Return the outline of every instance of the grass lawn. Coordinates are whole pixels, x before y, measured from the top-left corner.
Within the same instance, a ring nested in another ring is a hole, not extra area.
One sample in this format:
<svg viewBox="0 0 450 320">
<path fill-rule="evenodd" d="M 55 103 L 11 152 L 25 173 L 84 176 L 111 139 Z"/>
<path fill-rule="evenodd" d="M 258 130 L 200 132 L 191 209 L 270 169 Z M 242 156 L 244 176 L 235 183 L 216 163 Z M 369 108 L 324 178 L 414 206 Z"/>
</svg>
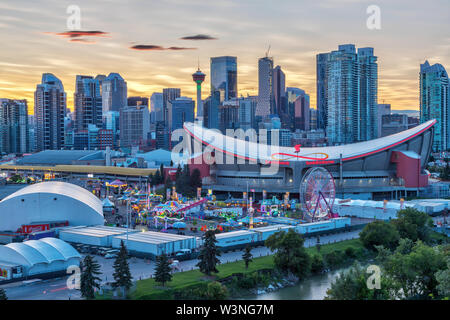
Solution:
<svg viewBox="0 0 450 320">
<path fill-rule="evenodd" d="M 209 281 L 204 279 L 205 275 L 198 270 L 193 270 L 191 271 L 179 272 L 174 274 L 171 282 L 166 285 L 166 289 L 161 288 L 159 283 L 155 283 L 154 279 L 148 279 L 137 281 L 136 290 L 130 294 L 130 299 L 166 299 L 170 296 L 169 289 L 182 289 L 197 284 L 202 281 Z M 229 277 L 234 273 L 247 273 L 263 269 L 269 269 L 274 268 L 273 257 L 272 255 L 269 256 L 254 258 L 252 263 L 249 264 L 247 271 L 243 260 L 224 264 L 220 264 L 217 268 L 220 272 L 216 275 L 217 279 Z M 325 254 L 333 251 L 340 250 L 344 251 L 347 248 L 352 247 L 356 250 L 363 247 L 359 239 L 353 239 L 331 244 L 321 245 L 320 253 Z M 317 253 L 317 249 L 314 247 L 306 249 L 309 254 Z"/>
<path fill-rule="evenodd" d="M 344 251 L 348 248 L 351 247 L 356 250 L 364 248 L 360 240 L 358 239 L 354 239 L 350 240 L 347 240 L 335 243 L 321 245 L 320 250 L 320 254 L 322 254 L 323 255 L 337 250 Z M 315 246 L 313 247 L 306 248 L 307 252 L 311 254 L 317 253 L 317 249 Z"/>
</svg>

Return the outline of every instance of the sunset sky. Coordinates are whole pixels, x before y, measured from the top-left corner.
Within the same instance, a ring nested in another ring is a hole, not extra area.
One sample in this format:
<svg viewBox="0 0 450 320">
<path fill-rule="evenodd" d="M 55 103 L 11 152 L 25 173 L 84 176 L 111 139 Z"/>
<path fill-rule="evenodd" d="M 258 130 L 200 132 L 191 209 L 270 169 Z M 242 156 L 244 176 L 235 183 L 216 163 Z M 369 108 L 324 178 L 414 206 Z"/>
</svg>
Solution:
<svg viewBox="0 0 450 320">
<path fill-rule="evenodd" d="M 1 0 L 0 5 L 0 98 L 28 98 L 29 112 L 33 113 L 33 94 L 43 72 L 53 73 L 62 80 L 68 97 L 68 107 L 73 108 L 73 96 L 76 75 L 93 75 L 119 72 L 128 83 L 128 95 L 148 96 L 167 87 L 181 87 L 182 95 L 195 98 L 195 86 L 191 74 L 196 71 L 198 60 L 202 71 L 207 75 L 203 88 L 203 99 L 209 94 L 209 57 L 225 55 L 238 56 L 238 90 L 241 95 L 257 94 L 257 62 L 265 53 L 270 43 L 275 65 L 280 65 L 286 74 L 286 86 L 303 88 L 311 97 L 311 106 L 316 108 L 316 73 L 315 54 L 337 49 L 338 44 L 352 43 L 359 47 L 374 46 L 379 68 L 379 103 L 391 103 L 393 109 L 419 109 L 419 67 L 427 58 L 431 64 L 440 63 L 450 72 L 450 0 L 444 0 L 273 0 L 134 0 L 130 1 L 112 0 Z M 77 5 L 81 10 L 81 33 L 68 33 L 66 11 L 69 5 Z M 367 7 L 373 4 L 381 8 L 381 30 L 370 30 L 366 27 Z"/>
</svg>

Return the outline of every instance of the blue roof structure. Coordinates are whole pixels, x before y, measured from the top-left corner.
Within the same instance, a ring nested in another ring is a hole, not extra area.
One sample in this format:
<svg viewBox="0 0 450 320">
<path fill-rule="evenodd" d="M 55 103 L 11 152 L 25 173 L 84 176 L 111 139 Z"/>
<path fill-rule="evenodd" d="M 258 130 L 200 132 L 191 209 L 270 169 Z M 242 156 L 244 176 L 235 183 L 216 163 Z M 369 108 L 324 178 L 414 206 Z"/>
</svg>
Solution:
<svg viewBox="0 0 450 320">
<path fill-rule="evenodd" d="M 21 159 L 17 161 L 17 164 L 24 165 L 71 165 L 73 161 L 86 160 L 100 160 L 105 158 L 105 155 L 103 151 L 93 150 L 46 150 L 30 155 L 26 156 Z"/>
</svg>

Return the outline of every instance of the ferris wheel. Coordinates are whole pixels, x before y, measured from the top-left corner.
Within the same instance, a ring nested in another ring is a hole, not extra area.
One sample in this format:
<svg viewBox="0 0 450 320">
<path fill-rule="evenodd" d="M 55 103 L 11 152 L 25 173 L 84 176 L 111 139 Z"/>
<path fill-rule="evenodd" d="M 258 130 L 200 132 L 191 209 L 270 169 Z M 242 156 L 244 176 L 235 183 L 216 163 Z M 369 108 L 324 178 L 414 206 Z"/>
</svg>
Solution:
<svg viewBox="0 0 450 320">
<path fill-rule="evenodd" d="M 336 192 L 335 187 L 334 178 L 328 170 L 322 167 L 314 167 L 307 170 L 302 179 L 300 186 L 300 196 L 302 205 L 306 212 L 313 221 L 320 220 L 331 215 Z"/>
</svg>

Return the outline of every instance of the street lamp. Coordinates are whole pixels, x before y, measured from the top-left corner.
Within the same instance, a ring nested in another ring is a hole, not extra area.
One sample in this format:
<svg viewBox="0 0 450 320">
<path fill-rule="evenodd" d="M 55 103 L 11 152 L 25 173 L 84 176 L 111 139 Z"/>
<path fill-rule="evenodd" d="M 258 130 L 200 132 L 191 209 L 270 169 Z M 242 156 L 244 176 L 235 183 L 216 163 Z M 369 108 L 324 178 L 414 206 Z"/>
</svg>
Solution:
<svg viewBox="0 0 450 320">
<path fill-rule="evenodd" d="M 127 213 L 127 224 L 126 241 L 126 246 L 128 249 L 128 242 L 129 226 L 129 213 L 130 201 L 131 197 L 129 197 L 127 203 L 126 211 Z"/>
</svg>

